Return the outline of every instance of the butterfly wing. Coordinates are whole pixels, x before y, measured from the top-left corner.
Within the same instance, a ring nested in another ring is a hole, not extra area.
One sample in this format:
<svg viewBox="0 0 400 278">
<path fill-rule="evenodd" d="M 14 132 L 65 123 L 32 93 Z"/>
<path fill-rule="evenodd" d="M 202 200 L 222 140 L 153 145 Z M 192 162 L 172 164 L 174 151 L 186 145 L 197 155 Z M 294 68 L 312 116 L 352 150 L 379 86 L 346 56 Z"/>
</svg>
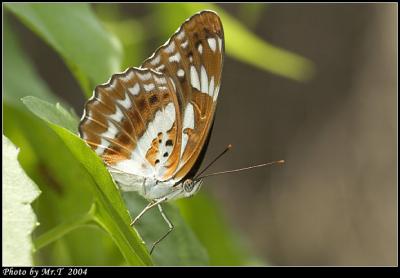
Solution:
<svg viewBox="0 0 400 278">
<path fill-rule="evenodd" d="M 143 177 L 155 177 L 160 180 L 169 173 L 173 173 L 178 166 L 181 146 L 181 135 L 177 132 L 182 129 L 177 97 L 172 80 L 164 75 L 149 69 L 130 68 L 123 73 L 113 75 L 109 82 L 96 87 L 93 96 L 85 105 L 85 111 L 79 126 L 79 134 L 103 160 L 111 169 Z"/>
<path fill-rule="evenodd" d="M 183 23 L 174 35 L 149 58 L 142 64 L 141 68 L 150 68 L 171 77 L 175 85 L 180 112 L 182 125 L 181 133 L 182 139 L 179 164 L 172 177 L 177 181 L 186 176 L 197 161 L 208 137 L 213 122 L 221 78 L 224 49 L 224 37 L 222 24 L 217 14 L 210 11 L 203 11 L 193 16 Z"/>
</svg>

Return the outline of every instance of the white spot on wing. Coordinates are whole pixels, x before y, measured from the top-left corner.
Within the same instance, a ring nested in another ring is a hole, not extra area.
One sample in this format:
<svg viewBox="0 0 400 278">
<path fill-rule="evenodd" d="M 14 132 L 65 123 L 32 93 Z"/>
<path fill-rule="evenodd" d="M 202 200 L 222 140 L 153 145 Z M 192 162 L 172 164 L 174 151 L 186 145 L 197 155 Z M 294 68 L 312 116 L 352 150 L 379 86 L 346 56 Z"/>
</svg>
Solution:
<svg viewBox="0 0 400 278">
<path fill-rule="evenodd" d="M 100 146 L 99 145 L 95 151 L 97 153 L 95 154 L 102 155 L 104 151 L 110 144 L 106 139 L 102 138 L 101 139 Z"/>
<path fill-rule="evenodd" d="M 172 53 L 175 49 L 175 44 L 176 43 L 172 42 L 165 48 L 165 50 L 168 54 Z"/>
<path fill-rule="evenodd" d="M 219 90 L 219 87 L 220 89 L 219 84 L 215 89 L 213 97 L 213 101 L 217 101 L 216 100 L 218 96 Z"/>
<path fill-rule="evenodd" d="M 177 53 L 174 55 L 169 57 L 169 62 L 177 62 L 177 63 L 179 62 L 181 57 L 179 53 Z"/>
<path fill-rule="evenodd" d="M 132 71 L 127 72 L 128 70 L 124 73 L 127 75 L 122 76 L 121 79 L 122 81 L 127 82 L 131 80 L 134 76 L 134 72 Z M 126 74 L 127 73 L 129 74 Z"/>
<path fill-rule="evenodd" d="M 183 77 L 184 75 L 184 70 L 183 69 L 179 69 L 177 72 L 178 77 Z"/>
<path fill-rule="evenodd" d="M 181 47 L 185 49 L 188 45 L 188 40 L 187 40 L 181 44 Z"/>
<path fill-rule="evenodd" d="M 191 66 L 190 71 L 191 83 L 192 87 L 197 88 L 200 92 L 201 88 L 200 90 L 200 84 L 199 77 L 197 71 L 194 66 Z"/>
<path fill-rule="evenodd" d="M 208 95 L 208 86 L 209 86 L 208 82 L 208 78 L 207 73 L 204 66 L 202 64 L 201 69 L 201 90 L 203 93 L 207 93 Z"/>
<path fill-rule="evenodd" d="M 160 63 L 160 59 L 161 59 L 160 55 L 158 55 L 149 62 L 154 66 Z"/>
<path fill-rule="evenodd" d="M 107 131 L 101 134 L 102 137 L 106 137 L 112 139 L 114 139 L 116 136 L 118 132 L 118 131 L 112 122 L 109 121 L 108 123 L 108 127 Z"/>
<path fill-rule="evenodd" d="M 132 105 L 131 101 L 128 95 L 125 95 L 125 99 L 123 100 L 117 100 L 117 103 L 124 107 L 125 109 L 129 109 Z"/>
<path fill-rule="evenodd" d="M 148 92 L 153 90 L 155 89 L 155 85 L 152 83 L 148 84 L 145 84 L 143 85 L 144 89 Z"/>
<path fill-rule="evenodd" d="M 143 177 L 150 177 L 152 174 L 152 168 L 148 163 L 143 161 L 143 159 L 138 159 L 137 149 L 136 152 L 132 152 L 131 159 L 127 160 L 123 160 L 116 163 L 113 167 L 125 173 L 126 173 Z"/>
<path fill-rule="evenodd" d="M 180 40 L 182 40 L 185 36 L 185 31 L 184 30 L 180 30 L 182 31 L 176 35 L 178 36 L 175 36 Z"/>
<path fill-rule="evenodd" d="M 159 78 L 156 76 L 154 76 L 154 80 L 159 84 L 166 84 L 167 82 L 165 78 L 162 78 L 164 77 Z"/>
<path fill-rule="evenodd" d="M 190 103 L 188 103 L 185 110 L 184 115 L 183 126 L 182 130 L 184 131 L 187 127 L 188 128 L 194 129 L 194 112 L 193 105 Z M 188 135 L 184 133 L 182 135 L 181 158 L 183 154 L 187 144 L 188 139 Z"/>
<path fill-rule="evenodd" d="M 212 76 L 210 83 L 208 92 L 210 96 L 213 96 L 214 92 L 214 76 Z"/>
<path fill-rule="evenodd" d="M 202 44 L 199 44 L 198 49 L 199 53 L 202 54 L 203 49 Z"/>
<path fill-rule="evenodd" d="M 174 103 L 170 103 L 166 106 L 165 110 L 166 116 L 170 121 L 170 123 L 167 127 L 166 131 L 167 131 L 171 128 L 173 123 L 175 120 L 175 108 L 173 104 Z"/>
<path fill-rule="evenodd" d="M 188 103 L 185 110 L 184 114 L 183 125 L 183 131 L 185 128 L 189 128 L 194 129 L 194 109 L 192 104 L 190 103 Z"/>
<path fill-rule="evenodd" d="M 141 73 L 137 73 L 138 77 L 143 81 L 149 80 L 151 78 L 151 74 L 152 73 L 148 72 L 143 74 Z"/>
<path fill-rule="evenodd" d="M 109 82 L 109 87 L 105 89 L 114 90 L 116 86 L 116 81 L 117 83 L 116 78 L 112 78 L 111 82 Z"/>
<path fill-rule="evenodd" d="M 215 38 L 208 38 L 207 40 L 210 47 L 213 52 L 217 51 L 216 50 L 216 42 Z"/>
<path fill-rule="evenodd" d="M 139 84 L 137 83 L 132 87 L 128 88 L 128 91 L 134 96 L 138 94 L 139 94 L 140 88 Z"/>
<path fill-rule="evenodd" d="M 116 106 L 116 112 L 113 114 L 109 116 L 109 117 L 117 122 L 120 122 L 122 120 L 123 116 L 123 114 L 118 106 Z"/>
</svg>

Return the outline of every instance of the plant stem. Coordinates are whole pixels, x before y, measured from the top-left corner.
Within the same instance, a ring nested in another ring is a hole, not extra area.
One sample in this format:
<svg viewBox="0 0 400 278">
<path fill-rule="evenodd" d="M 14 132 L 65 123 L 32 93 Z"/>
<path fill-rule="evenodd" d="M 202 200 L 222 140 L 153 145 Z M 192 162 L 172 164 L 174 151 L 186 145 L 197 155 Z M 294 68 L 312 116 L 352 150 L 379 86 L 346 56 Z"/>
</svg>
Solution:
<svg viewBox="0 0 400 278">
<path fill-rule="evenodd" d="M 35 239 L 33 240 L 34 246 L 34 252 L 48 245 L 62 237 L 68 233 L 79 227 L 83 226 L 94 220 L 95 205 L 93 204 L 91 208 L 88 212 L 77 218 L 71 221 L 67 221 L 44 233 Z"/>
</svg>

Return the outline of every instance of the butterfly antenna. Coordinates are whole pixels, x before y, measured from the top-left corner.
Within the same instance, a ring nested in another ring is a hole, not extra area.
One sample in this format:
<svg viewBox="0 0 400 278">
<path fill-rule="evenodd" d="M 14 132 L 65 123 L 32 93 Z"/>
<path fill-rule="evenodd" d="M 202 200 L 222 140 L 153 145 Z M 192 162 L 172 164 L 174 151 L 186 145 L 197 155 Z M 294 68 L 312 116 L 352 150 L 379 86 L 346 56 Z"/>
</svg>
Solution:
<svg viewBox="0 0 400 278">
<path fill-rule="evenodd" d="M 231 170 L 218 172 L 205 175 L 197 178 L 199 180 L 204 178 L 207 177 L 218 175 L 222 174 L 231 173 L 248 170 L 261 167 L 269 166 L 279 164 L 283 164 L 286 162 L 283 160 L 278 160 L 280 161 L 275 161 L 267 163 L 256 165 L 248 167 Z"/>
<path fill-rule="evenodd" d="M 223 152 L 222 152 L 213 160 L 198 174 L 197 174 L 195 178 L 193 178 L 193 180 L 197 180 L 198 179 L 197 177 L 204 173 L 207 169 L 211 166 L 222 156 L 233 147 L 232 146 L 230 143 L 224 150 Z"/>
</svg>

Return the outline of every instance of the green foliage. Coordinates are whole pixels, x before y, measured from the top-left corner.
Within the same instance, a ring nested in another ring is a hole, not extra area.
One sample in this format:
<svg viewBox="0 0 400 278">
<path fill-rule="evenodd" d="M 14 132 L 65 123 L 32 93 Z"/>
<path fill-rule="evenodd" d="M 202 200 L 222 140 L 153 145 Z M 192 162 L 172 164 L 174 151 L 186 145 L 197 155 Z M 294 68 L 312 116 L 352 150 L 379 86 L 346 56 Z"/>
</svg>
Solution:
<svg viewBox="0 0 400 278">
<path fill-rule="evenodd" d="M 312 77 L 314 70 L 314 66 L 311 61 L 288 51 L 275 46 L 259 38 L 233 17 L 223 10 L 214 4 L 198 3 L 180 3 L 178 4 L 167 4 L 153 5 L 156 13 L 157 20 L 166 23 L 161 26 L 163 34 L 167 36 L 176 30 L 176 27 L 188 17 L 199 11 L 207 9 L 216 11 L 221 18 L 224 28 L 226 54 L 236 59 L 254 66 L 262 70 L 268 71 L 297 81 L 305 81 Z"/>
<path fill-rule="evenodd" d="M 4 133 L 20 150 L 18 158 L 23 169 L 38 186 L 42 193 L 32 205 L 40 223 L 32 235 L 35 248 L 34 261 L 36 265 L 244 265 L 254 262 L 237 234 L 233 233 L 215 203 L 204 192 L 196 197 L 173 204 L 164 204 L 164 210 L 175 225 L 175 229 L 155 250 L 151 258 L 148 251 L 153 242 L 163 235 L 168 228 L 156 208 L 142 217 L 135 228 L 130 227 L 131 216 L 136 216 L 147 203 L 135 193 L 120 193 L 101 160 L 77 135 L 78 118 L 71 108 L 55 96 L 40 77 L 27 54 L 20 45 L 21 38 L 11 27 L 7 18 L 12 14 L 58 53 L 80 84 L 84 93 L 88 98 L 95 84 L 103 83 L 123 66 L 133 66 L 145 59 L 144 46 L 150 38 L 148 28 L 155 36 L 163 34 L 156 39 L 161 42 L 174 31 L 185 18 L 204 8 L 212 8 L 220 13 L 225 29 L 227 54 L 234 58 L 271 72 L 297 80 L 303 80 L 309 76 L 312 66 L 308 60 L 271 45 L 257 37 L 233 17 L 214 5 L 208 4 L 153 4 L 150 16 L 142 19 L 119 19 L 120 11 L 113 6 L 101 4 L 96 5 L 103 23 L 88 4 L 5 4 L 6 9 L 4 25 Z M 156 16 L 165 24 L 150 25 L 145 22 Z"/>
<path fill-rule="evenodd" d="M 20 100 L 23 97 L 29 95 L 34 95 L 40 98 L 50 100 L 48 101 L 53 101 L 57 98 L 51 93 L 46 84 L 39 76 L 36 72 L 26 53 L 22 51 L 21 47 L 17 41 L 16 34 L 10 29 L 9 22 L 6 17 L 3 22 L 4 38 L 3 42 L 4 54 L 5 52 L 3 66 L 4 70 L 3 75 L 3 79 L 6 93 L 4 95 L 5 103 L 15 106 L 23 106 Z M 25 77 L 21 83 L 21 76 Z"/>
<path fill-rule="evenodd" d="M 201 242 L 209 252 L 210 260 L 211 265 L 245 265 L 250 264 L 250 259 L 245 249 L 241 246 L 239 237 L 235 237 L 232 232 L 228 227 L 224 218 L 219 211 L 216 203 L 208 196 L 202 192 L 200 192 L 190 199 L 181 199 L 178 203 L 184 218 L 191 226 Z"/>
<path fill-rule="evenodd" d="M 18 151 L 14 145 L 3 135 L 3 167 L 4 172 L 3 181 L 3 192 L 8 197 L 3 199 L 3 248 L 2 252 L 3 256 L 3 265 L 14 266 L 22 266 L 33 265 L 32 256 L 32 241 L 30 235 L 37 223 L 36 217 L 31 207 L 31 202 L 39 196 L 40 192 L 38 188 L 26 174 L 21 167 L 17 159 Z"/>
<path fill-rule="evenodd" d="M 167 203 L 162 205 L 165 213 L 175 226 L 174 230 L 155 248 L 152 256 L 155 264 L 160 265 L 207 265 L 209 262 L 207 251 L 201 244 L 192 230 L 186 223 L 180 214 L 178 208 L 172 204 Z M 168 231 L 168 227 L 157 208 L 146 213 L 135 226 L 144 239 L 149 250 L 152 246 L 152 244 Z M 142 198 L 133 192 L 124 192 L 123 196 L 130 211 L 131 215 L 137 215 L 146 206 L 147 202 Z"/>
<path fill-rule="evenodd" d="M 105 31 L 103 27 L 91 10 L 89 4 L 58 4 L 54 3 L 38 4 L 32 4 L 10 3 L 5 6 L 17 16 L 33 31 L 60 54 L 73 73 L 80 83 L 87 96 L 91 95 L 93 85 L 101 83 L 108 79 L 115 72 L 120 70 L 121 60 L 121 45 L 114 35 Z M 93 57 L 97 57 L 94 62 Z"/>
</svg>

